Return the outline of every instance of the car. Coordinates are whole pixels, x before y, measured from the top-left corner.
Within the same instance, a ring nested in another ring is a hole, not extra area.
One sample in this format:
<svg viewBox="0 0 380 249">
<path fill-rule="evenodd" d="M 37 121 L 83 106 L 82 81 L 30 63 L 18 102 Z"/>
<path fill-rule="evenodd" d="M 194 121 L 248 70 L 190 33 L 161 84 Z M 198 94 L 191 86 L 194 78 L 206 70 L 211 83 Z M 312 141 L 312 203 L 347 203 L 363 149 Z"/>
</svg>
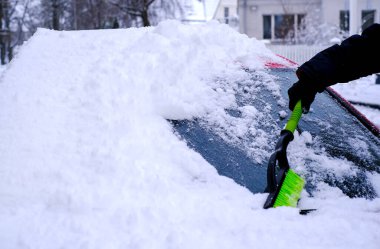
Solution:
<svg viewBox="0 0 380 249">
<path fill-rule="evenodd" d="M 269 155 L 274 151 L 274 147 L 281 129 L 286 123 L 287 90 L 296 80 L 295 67 L 269 62 L 265 71 L 272 75 L 280 87 L 279 92 L 281 96 L 276 96 L 275 90 L 271 84 L 259 70 L 245 70 L 250 75 L 250 79 L 243 82 L 237 82 L 235 88 L 238 105 L 225 111 L 224 121 L 208 120 L 208 117 L 186 120 L 170 120 L 174 130 L 181 139 L 185 140 L 189 147 L 201 154 L 208 162 L 216 168 L 219 174 L 231 178 L 254 193 L 261 193 L 265 191 L 266 185 L 266 174 Z M 318 94 L 309 114 L 303 115 L 297 129 L 299 133 L 298 139 L 305 142 L 297 142 L 288 153 L 292 166 L 299 170 L 306 180 L 306 190 L 312 195 L 318 184 L 322 182 L 332 186 L 340 188 L 343 193 L 350 197 L 362 197 L 371 199 L 377 196 L 376 192 L 369 178 L 372 172 L 380 173 L 380 142 L 379 129 L 369 121 L 347 101 L 331 88 L 327 88 L 323 93 Z M 256 115 L 252 116 L 252 124 L 244 128 L 247 132 L 240 134 L 233 134 L 231 127 L 249 122 L 249 117 L 244 113 L 246 108 L 251 108 Z M 296 148 L 299 144 L 303 148 Z"/>
</svg>

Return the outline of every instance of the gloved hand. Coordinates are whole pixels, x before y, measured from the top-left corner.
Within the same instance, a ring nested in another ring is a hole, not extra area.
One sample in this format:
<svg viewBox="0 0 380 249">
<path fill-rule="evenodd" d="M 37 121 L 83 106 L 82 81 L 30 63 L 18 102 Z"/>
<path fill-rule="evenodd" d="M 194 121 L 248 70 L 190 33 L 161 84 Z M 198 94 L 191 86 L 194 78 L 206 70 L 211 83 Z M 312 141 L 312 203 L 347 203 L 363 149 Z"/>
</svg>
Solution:
<svg viewBox="0 0 380 249">
<path fill-rule="evenodd" d="M 313 86 L 313 83 L 300 80 L 294 84 L 293 85 L 293 86 L 289 88 L 288 92 L 289 98 L 289 109 L 293 111 L 294 108 L 296 104 L 300 99 L 302 103 L 302 109 L 304 114 L 308 113 L 310 109 L 310 107 L 315 98 L 317 91 Z"/>
</svg>

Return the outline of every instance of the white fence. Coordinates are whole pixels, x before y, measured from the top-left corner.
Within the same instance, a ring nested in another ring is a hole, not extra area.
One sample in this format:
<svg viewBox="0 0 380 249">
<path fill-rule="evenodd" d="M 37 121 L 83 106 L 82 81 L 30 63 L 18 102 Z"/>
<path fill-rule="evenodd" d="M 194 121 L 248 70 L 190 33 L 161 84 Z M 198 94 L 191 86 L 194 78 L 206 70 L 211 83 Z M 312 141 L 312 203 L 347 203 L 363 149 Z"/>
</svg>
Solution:
<svg viewBox="0 0 380 249">
<path fill-rule="evenodd" d="M 301 64 L 305 62 L 315 55 L 317 53 L 321 51 L 327 47 L 325 46 L 318 46 L 296 45 L 280 45 L 266 44 L 267 47 L 275 53 L 293 61 L 299 64 Z"/>
</svg>

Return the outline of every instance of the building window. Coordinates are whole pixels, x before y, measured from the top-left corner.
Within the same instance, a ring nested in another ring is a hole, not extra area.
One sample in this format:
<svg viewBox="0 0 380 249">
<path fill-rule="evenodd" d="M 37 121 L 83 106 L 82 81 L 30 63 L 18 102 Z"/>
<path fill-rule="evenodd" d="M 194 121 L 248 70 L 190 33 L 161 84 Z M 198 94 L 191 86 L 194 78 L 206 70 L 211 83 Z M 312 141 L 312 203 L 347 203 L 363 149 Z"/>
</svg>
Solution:
<svg viewBox="0 0 380 249">
<path fill-rule="evenodd" d="M 299 31 L 302 27 L 303 29 L 304 23 L 304 19 L 306 15 L 304 14 L 298 14 L 297 17 L 297 26 L 298 24 L 297 28 Z"/>
<path fill-rule="evenodd" d="M 367 28 L 373 24 L 375 23 L 375 10 L 362 10 L 362 16 L 361 14 L 362 22 L 362 30 L 366 29 Z"/>
<path fill-rule="evenodd" d="M 272 31 L 271 29 L 272 25 L 271 21 L 272 19 L 271 15 L 264 15 L 263 18 L 263 39 L 272 39 Z"/>
<path fill-rule="evenodd" d="M 288 41 L 295 42 L 297 37 L 298 31 L 301 30 L 304 24 L 303 21 L 306 15 L 304 14 L 280 14 L 276 15 L 263 15 L 263 39 L 279 40 L 284 40 Z"/>
<path fill-rule="evenodd" d="M 340 29 L 343 31 L 349 31 L 349 11 L 347 10 L 341 10 L 340 13 Z"/>
<path fill-rule="evenodd" d="M 229 7 L 224 7 L 224 19 L 226 24 L 230 23 L 229 22 Z"/>
<path fill-rule="evenodd" d="M 294 28 L 295 24 L 295 20 L 294 15 L 284 14 L 286 15 L 275 15 L 274 18 L 274 29 L 275 37 L 276 39 L 293 38 L 295 29 Z"/>
</svg>

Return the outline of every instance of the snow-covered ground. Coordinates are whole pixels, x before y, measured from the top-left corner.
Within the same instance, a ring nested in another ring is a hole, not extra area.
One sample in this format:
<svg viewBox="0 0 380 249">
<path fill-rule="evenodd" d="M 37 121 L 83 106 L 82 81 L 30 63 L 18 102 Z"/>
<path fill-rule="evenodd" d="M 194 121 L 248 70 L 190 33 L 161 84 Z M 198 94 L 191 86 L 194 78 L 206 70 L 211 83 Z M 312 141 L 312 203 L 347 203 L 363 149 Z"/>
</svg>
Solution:
<svg viewBox="0 0 380 249">
<path fill-rule="evenodd" d="M 232 90 L 217 85 L 227 81 L 215 81 L 221 74 L 228 80 L 245 77 L 241 63 L 255 70 L 263 69 L 266 61 L 270 60 L 284 63 L 265 48 L 264 44 L 240 34 L 224 25 L 213 22 L 197 26 L 186 26 L 174 21 L 166 21 L 154 28 L 92 31 L 57 32 L 40 29 L 22 48 L 2 76 L 0 88 L 0 248 L 7 248 L 185 248 L 303 248 L 378 248 L 380 241 L 380 199 L 350 199 L 339 190 L 320 183 L 313 198 L 304 193 L 300 206 L 313 207 L 319 210 L 302 217 L 295 208 L 262 209 L 267 194 L 253 194 L 230 179 L 219 175 L 213 167 L 175 135 L 166 119 L 180 119 L 198 117 L 223 110 L 236 102 Z M 296 135 L 292 150 L 302 156 L 306 144 L 313 141 L 309 134 Z M 371 178 L 376 189 L 380 194 L 380 174 L 372 174 Z"/>
<path fill-rule="evenodd" d="M 365 106 L 361 105 L 355 105 L 355 108 L 359 110 L 361 113 L 365 115 L 368 120 L 369 120 L 374 124 L 380 129 L 380 110 Z"/>
<path fill-rule="evenodd" d="M 332 87 L 345 98 L 350 101 L 359 102 L 369 104 L 375 104 L 380 106 L 380 84 L 375 84 L 376 78 L 375 74 L 370 76 L 366 77 L 344 84 L 337 84 Z M 354 106 L 361 112 L 372 122 L 380 128 L 380 110 L 359 105 Z"/>
</svg>

